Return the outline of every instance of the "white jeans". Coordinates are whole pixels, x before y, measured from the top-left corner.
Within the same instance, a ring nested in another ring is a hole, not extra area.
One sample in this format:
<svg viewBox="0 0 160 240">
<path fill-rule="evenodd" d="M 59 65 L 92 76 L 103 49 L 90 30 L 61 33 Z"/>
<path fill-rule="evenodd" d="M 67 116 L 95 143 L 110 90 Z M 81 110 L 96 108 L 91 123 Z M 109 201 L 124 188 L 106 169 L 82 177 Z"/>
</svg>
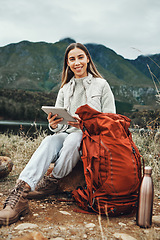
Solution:
<svg viewBox="0 0 160 240">
<path fill-rule="evenodd" d="M 55 178 L 62 178 L 70 173 L 72 170 L 76 165 L 80 158 L 79 149 L 82 137 L 82 133 L 81 131 L 78 131 L 67 134 L 69 133 L 64 132 L 48 136 L 42 141 L 40 145 L 34 153 L 30 160 L 18 178 L 26 182 L 31 188 L 31 190 L 34 190 L 37 184 L 44 175 L 48 169 L 50 165 L 51 161 L 55 163 L 55 166 L 52 173 Z"/>
</svg>

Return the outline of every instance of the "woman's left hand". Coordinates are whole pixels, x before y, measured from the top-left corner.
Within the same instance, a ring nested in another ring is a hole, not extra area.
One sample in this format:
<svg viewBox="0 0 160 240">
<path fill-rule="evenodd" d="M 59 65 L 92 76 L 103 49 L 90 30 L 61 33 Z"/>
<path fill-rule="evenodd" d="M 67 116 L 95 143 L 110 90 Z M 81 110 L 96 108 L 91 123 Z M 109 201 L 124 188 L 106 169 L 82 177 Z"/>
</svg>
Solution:
<svg viewBox="0 0 160 240">
<path fill-rule="evenodd" d="M 71 121 L 67 121 L 69 122 L 67 123 L 73 127 L 77 127 L 76 128 L 80 129 L 80 119 L 76 117 L 73 118 L 77 120 L 76 122 Z"/>
</svg>

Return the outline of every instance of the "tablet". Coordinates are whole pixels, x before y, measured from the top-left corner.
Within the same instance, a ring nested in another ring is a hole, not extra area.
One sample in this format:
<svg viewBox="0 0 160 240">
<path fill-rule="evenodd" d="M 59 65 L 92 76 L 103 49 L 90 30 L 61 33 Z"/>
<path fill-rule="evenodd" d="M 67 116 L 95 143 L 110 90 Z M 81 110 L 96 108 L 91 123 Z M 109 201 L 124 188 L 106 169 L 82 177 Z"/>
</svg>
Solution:
<svg viewBox="0 0 160 240">
<path fill-rule="evenodd" d="M 67 110 L 66 108 L 60 107 L 46 106 L 42 106 L 42 110 L 48 115 L 51 111 L 52 115 L 58 114 L 57 118 L 55 119 L 59 118 L 63 118 L 63 120 L 58 124 L 67 124 L 68 121 L 75 121 L 73 122 L 77 121 L 77 120 L 73 118 Z"/>
</svg>

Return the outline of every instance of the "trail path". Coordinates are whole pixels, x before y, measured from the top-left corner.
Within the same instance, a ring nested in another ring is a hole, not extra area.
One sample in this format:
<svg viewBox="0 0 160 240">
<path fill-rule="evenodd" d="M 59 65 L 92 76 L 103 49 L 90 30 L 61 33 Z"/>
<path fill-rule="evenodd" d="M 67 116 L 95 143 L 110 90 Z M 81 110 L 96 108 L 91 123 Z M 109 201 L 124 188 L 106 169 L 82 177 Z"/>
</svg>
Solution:
<svg viewBox="0 0 160 240">
<path fill-rule="evenodd" d="M 107 216 L 99 216 L 96 214 L 87 214 L 76 212 L 75 213 L 75 209 L 79 209 L 76 204 L 77 203 L 71 201 L 69 202 L 66 201 L 66 196 L 62 196 L 50 196 L 45 199 L 41 200 L 29 200 L 30 209 L 30 213 L 24 217 L 23 217 L 17 222 L 9 226 L 5 227 L 4 226 L 0 227 L 0 239 L 5 239 L 7 240 L 22 236 L 29 232 L 38 231 L 42 233 L 46 238 L 51 240 L 55 239 L 60 240 L 80 240 L 84 239 L 95 240 L 117 239 L 130 240 L 140 239 L 141 240 L 145 239 L 149 240 L 154 239 L 160 239 L 160 214 L 159 210 L 160 206 L 160 201 L 156 195 L 154 200 L 153 219 L 153 223 L 151 228 L 147 229 L 143 229 L 136 225 L 136 215 L 130 215 L 111 218 L 107 218 Z M 7 195 L 6 191 L 6 187 L 2 187 L 2 182 L 0 182 L 0 208 L 2 208 L 3 203 Z"/>
</svg>

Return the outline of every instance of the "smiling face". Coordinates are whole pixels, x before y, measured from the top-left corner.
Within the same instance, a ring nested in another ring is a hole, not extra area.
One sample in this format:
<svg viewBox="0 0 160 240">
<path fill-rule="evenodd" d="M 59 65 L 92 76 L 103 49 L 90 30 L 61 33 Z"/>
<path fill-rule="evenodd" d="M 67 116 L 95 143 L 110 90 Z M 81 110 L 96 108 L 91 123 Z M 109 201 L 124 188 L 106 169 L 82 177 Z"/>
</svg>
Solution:
<svg viewBox="0 0 160 240">
<path fill-rule="evenodd" d="M 87 76 L 88 75 L 87 72 L 87 63 L 89 63 L 89 60 L 87 56 L 84 51 L 79 48 L 75 48 L 71 50 L 70 51 L 68 54 L 68 59 L 67 63 L 71 70 L 74 74 L 75 78 L 82 78 Z"/>
</svg>

